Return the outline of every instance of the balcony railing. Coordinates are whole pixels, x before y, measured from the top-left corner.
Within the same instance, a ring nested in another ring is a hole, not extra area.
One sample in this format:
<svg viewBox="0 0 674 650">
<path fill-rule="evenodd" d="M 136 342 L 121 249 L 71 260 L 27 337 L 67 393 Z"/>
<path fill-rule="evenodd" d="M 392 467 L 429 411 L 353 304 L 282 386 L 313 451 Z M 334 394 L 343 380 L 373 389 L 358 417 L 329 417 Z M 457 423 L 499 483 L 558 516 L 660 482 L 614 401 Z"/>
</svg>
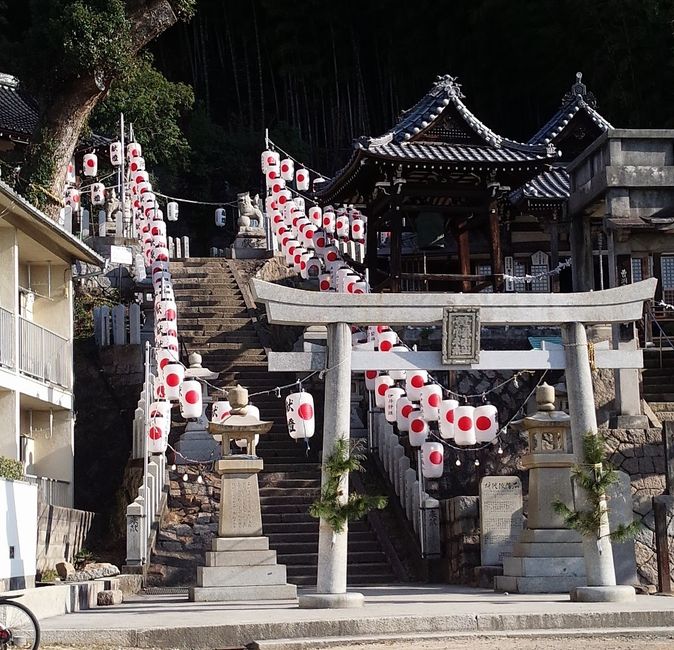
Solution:
<svg viewBox="0 0 674 650">
<path fill-rule="evenodd" d="M 71 377 L 72 357 L 71 348 L 67 339 L 56 334 L 19 316 L 19 370 L 23 373 L 44 381 L 56 384 L 65 388 L 71 388 Z"/>
<path fill-rule="evenodd" d="M 0 308 L 0 366 L 11 368 L 15 368 L 14 348 L 15 350 L 15 334 L 13 314 L 4 308 Z"/>
<path fill-rule="evenodd" d="M 56 479 L 31 475 L 26 475 L 25 480 L 30 483 L 38 486 L 38 500 L 49 505 L 64 507 L 70 507 L 69 490 L 70 484 L 69 482 Z"/>
</svg>

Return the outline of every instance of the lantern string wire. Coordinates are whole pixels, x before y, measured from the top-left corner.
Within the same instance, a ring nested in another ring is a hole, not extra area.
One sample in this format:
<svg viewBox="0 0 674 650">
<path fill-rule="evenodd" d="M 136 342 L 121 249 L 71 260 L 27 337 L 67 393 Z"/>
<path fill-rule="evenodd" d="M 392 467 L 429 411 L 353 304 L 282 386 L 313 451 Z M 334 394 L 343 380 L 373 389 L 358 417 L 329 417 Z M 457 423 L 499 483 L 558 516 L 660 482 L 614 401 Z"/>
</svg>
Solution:
<svg viewBox="0 0 674 650">
<path fill-rule="evenodd" d="M 161 193 L 157 191 L 153 190 L 153 194 L 154 194 L 163 198 L 178 202 L 194 204 L 198 205 L 217 206 L 224 206 L 235 207 L 239 204 L 237 201 L 219 202 L 202 201 L 198 200 L 176 197 Z"/>
<path fill-rule="evenodd" d="M 325 180 L 329 180 L 329 178 L 323 174 L 313 169 L 296 158 L 283 149 L 270 139 L 268 137 L 268 144 L 275 150 L 281 153 L 314 174 Z"/>
</svg>

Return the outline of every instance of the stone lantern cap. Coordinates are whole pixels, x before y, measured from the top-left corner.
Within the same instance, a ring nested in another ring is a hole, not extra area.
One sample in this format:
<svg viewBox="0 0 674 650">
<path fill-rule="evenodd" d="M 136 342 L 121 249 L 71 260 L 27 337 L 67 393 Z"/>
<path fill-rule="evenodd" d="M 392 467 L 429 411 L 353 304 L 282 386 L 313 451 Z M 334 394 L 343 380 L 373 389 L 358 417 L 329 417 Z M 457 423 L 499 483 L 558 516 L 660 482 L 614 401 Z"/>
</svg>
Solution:
<svg viewBox="0 0 674 650">
<path fill-rule="evenodd" d="M 202 366 L 202 356 L 197 353 L 191 353 L 188 358 L 189 366 L 185 371 L 185 377 L 190 378 L 213 379 L 217 379 L 220 373 L 214 372 Z"/>
</svg>

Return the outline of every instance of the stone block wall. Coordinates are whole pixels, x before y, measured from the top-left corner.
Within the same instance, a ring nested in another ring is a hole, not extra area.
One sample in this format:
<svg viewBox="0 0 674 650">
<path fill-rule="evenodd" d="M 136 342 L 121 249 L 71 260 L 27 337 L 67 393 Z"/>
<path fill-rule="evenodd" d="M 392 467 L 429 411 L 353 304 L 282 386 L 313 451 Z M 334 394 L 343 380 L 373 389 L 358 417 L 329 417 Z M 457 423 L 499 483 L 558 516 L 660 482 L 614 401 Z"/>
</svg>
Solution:
<svg viewBox="0 0 674 650">
<path fill-rule="evenodd" d="M 206 551 L 211 549 L 211 540 L 217 536 L 219 514 L 217 507 L 220 501 L 220 477 L 214 472 L 202 470 L 203 483 L 197 482 L 199 470 L 193 466 L 184 466 L 178 465 L 175 471 L 169 470 L 169 492 L 167 505 L 148 572 L 148 584 L 177 585 L 193 585 L 196 577 L 196 567 L 204 565 Z M 188 480 L 184 481 L 183 476 L 187 472 Z"/>
<path fill-rule="evenodd" d="M 643 526 L 635 539 L 635 548 L 638 577 L 644 585 L 658 585 L 658 578 L 655 545 L 655 527 L 652 502 L 653 497 L 662 495 L 665 489 L 665 467 L 664 448 L 662 442 L 662 433 L 660 428 L 631 430 L 619 429 L 607 429 L 602 431 L 606 437 L 611 463 L 618 469 L 630 475 L 635 519 L 641 520 Z M 670 533 L 670 565 L 674 570 L 674 528 Z"/>
<path fill-rule="evenodd" d="M 441 526 L 440 530 L 442 554 L 443 578 L 447 583 L 475 585 L 475 568 L 480 565 L 480 533 L 479 496 L 458 496 L 440 501 L 440 512 Z"/>
</svg>

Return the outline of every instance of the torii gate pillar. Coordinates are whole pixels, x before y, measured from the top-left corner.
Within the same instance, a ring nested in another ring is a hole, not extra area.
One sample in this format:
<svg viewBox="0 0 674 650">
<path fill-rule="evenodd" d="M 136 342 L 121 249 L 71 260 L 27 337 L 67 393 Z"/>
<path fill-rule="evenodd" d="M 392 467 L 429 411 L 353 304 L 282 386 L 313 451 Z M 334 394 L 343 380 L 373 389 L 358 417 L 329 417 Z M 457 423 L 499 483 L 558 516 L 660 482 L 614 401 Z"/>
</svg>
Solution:
<svg viewBox="0 0 674 650">
<path fill-rule="evenodd" d="M 326 459 L 333 453 L 337 440 L 350 438 L 351 340 L 351 327 L 346 323 L 332 323 L 327 326 L 328 334 L 328 357 L 326 366 L 329 370 L 325 376 L 325 393 L 323 439 L 322 490 L 328 478 L 326 471 Z M 321 519 L 319 526 L 318 568 L 316 593 L 300 596 L 299 601 L 300 608 L 332 608 L 359 607 L 363 605 L 364 599 L 362 593 L 347 593 L 347 544 L 348 522 L 341 533 L 335 533 L 327 522 Z M 348 498 L 348 473 L 342 478 L 340 500 L 345 503 Z"/>
</svg>

